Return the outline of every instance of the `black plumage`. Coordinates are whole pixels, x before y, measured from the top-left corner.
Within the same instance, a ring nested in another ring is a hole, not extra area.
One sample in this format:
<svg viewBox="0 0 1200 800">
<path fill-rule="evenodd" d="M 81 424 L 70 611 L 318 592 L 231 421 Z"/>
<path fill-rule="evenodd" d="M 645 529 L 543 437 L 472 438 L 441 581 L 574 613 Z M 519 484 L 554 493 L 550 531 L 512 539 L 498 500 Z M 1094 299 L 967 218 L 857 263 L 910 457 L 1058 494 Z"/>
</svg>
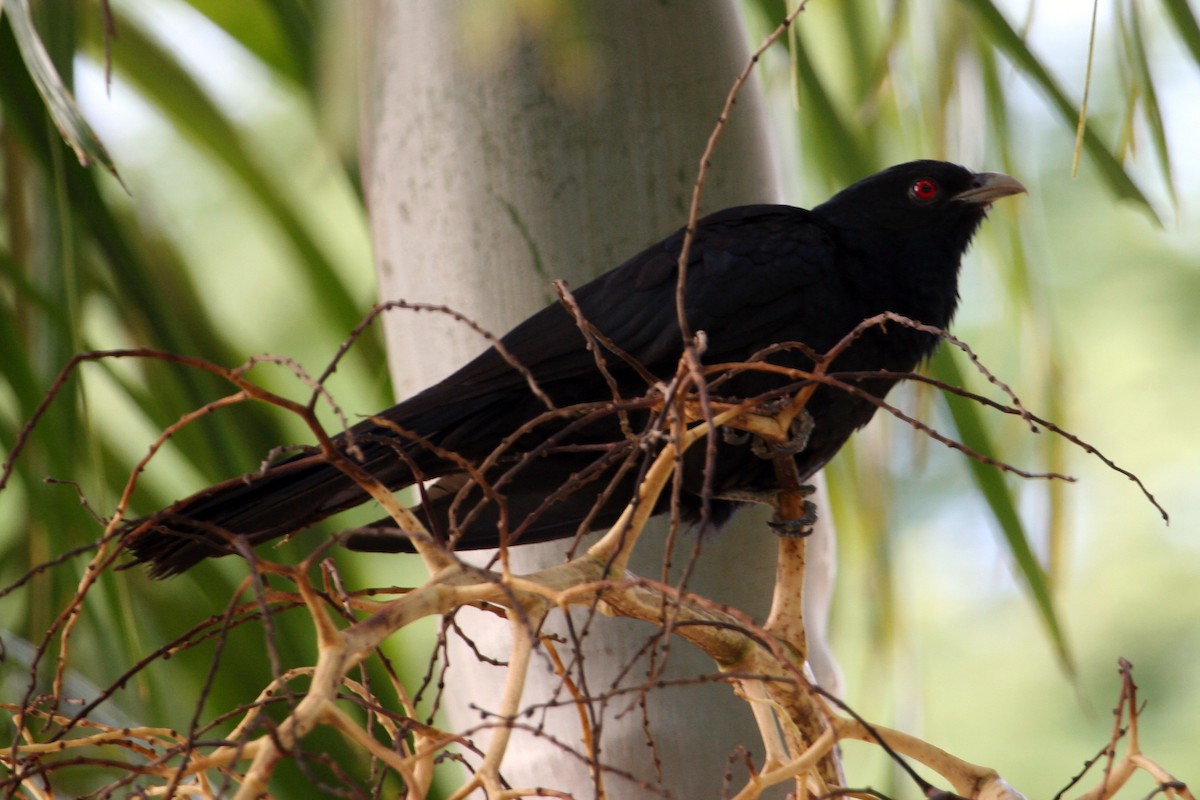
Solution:
<svg viewBox="0 0 1200 800">
<path fill-rule="evenodd" d="M 743 206 L 718 212 L 699 221 L 688 264 L 684 305 L 689 330 L 705 332 L 705 364 L 742 362 L 769 345 L 794 341 L 823 354 L 866 318 L 887 310 L 944 329 L 957 308 L 960 260 L 992 200 L 1025 190 L 1014 178 L 935 161 L 917 161 L 890 168 L 850 186 L 812 211 L 780 205 Z M 604 352 L 609 377 L 600 372 L 573 315 L 562 305 L 548 306 L 513 329 L 500 341 L 559 408 L 596 403 L 581 412 L 551 416 L 512 442 L 485 477 L 490 482 L 520 463 L 498 486 L 507 510 L 508 541 L 530 542 L 573 536 L 584 524 L 593 530 L 613 523 L 635 490 L 637 469 L 619 469 L 649 451 L 635 442 L 650 422 L 649 411 L 628 413 L 624 432 L 617 414 L 599 407 L 613 399 L 613 382 L 624 399 L 647 396 L 649 376 L 665 381 L 674 374 L 683 349 L 674 300 L 682 229 L 574 292 L 579 309 L 590 324 L 622 353 Z M 363 466 L 392 490 L 440 476 L 420 513 L 433 530 L 464 548 L 498 545 L 496 502 L 486 502 L 470 517 L 477 491 L 449 513 L 454 495 L 468 482 L 460 462 L 442 456 L 448 451 L 478 465 L 518 428 L 548 411 L 521 374 L 493 347 L 439 383 L 379 414 L 410 436 L 366 420 L 351 429 Z M 204 558 L 229 552 L 228 536 L 241 534 L 254 544 L 291 533 L 368 499 L 360 488 L 318 454 L 289 458 L 258 473 L 214 486 L 128 526 L 125 541 L 137 561 L 149 562 L 156 577 L 181 572 Z M 714 472 L 704 475 L 703 448 L 693 448 L 684 463 L 681 506 L 686 519 L 700 518 L 705 479 L 711 492 L 706 518 L 719 525 L 739 503 L 732 497 L 773 491 L 773 464 L 753 453 L 749 442 L 719 438 Z M 807 444 L 795 457 L 802 479 L 816 472 L 877 409 L 871 401 L 828 386 L 817 388 L 806 407 L 813 426 Z M 832 372 L 911 372 L 939 341 L 931 334 L 892 324 L 870 329 L 831 365 Z M 783 388 L 784 378 L 747 370 L 718 383 L 713 393 L 725 398 L 747 398 Z M 770 354 L 771 362 L 805 370 L 813 364 L 800 348 Z M 405 549 L 403 537 L 361 536 L 350 541 L 366 548 Z M 881 399 L 898 379 L 885 376 L 858 379 L 858 387 Z"/>
</svg>

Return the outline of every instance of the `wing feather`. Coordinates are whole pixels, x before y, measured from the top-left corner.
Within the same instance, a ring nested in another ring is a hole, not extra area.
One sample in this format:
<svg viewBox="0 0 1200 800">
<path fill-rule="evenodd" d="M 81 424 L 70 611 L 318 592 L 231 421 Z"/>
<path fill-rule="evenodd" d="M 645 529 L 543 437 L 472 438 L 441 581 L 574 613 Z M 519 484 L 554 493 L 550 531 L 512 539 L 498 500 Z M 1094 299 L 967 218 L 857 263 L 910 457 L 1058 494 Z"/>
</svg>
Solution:
<svg viewBox="0 0 1200 800">
<path fill-rule="evenodd" d="M 795 313 L 811 304 L 796 294 L 810 292 L 831 281 L 834 265 L 833 248 L 823 225 L 807 211 L 783 205 L 733 207 L 701 220 L 688 263 L 686 307 L 690 329 L 706 331 L 711 347 L 706 360 L 721 361 L 743 358 L 760 342 L 803 337 L 806 315 Z M 684 237 L 683 229 L 573 293 L 584 317 L 618 347 L 658 376 L 669 375 L 682 352 L 675 302 L 677 259 Z M 558 304 L 540 310 L 500 340 L 513 358 L 530 370 L 544 389 L 583 382 L 590 389 L 601 385 L 593 354 L 584 347 L 585 339 L 570 311 Z M 387 416 L 412 422 L 429 413 L 444 418 L 452 406 L 472 415 L 479 410 L 478 400 L 521 390 L 526 380 L 492 347 L 447 379 L 385 412 Z M 632 371 L 609 356 L 614 371 Z M 814 305 L 818 304 L 824 290 L 815 292 Z"/>
</svg>

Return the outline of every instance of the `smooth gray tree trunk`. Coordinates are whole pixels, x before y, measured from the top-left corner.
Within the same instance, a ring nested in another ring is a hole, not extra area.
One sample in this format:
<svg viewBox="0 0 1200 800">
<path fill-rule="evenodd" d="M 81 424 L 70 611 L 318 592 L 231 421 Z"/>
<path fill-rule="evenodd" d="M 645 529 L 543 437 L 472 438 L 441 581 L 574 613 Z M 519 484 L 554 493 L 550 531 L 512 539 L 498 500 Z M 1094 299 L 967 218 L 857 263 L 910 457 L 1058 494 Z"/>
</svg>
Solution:
<svg viewBox="0 0 1200 800">
<path fill-rule="evenodd" d="M 556 15 L 539 21 L 517 11 L 530 5 L 504 2 L 465 4 L 440 0 L 378 0 L 364 16 L 363 175 L 370 210 L 381 298 L 445 303 L 498 334 L 555 298 L 550 281 L 560 277 L 577 287 L 684 224 L 700 156 L 728 91 L 749 54 L 735 3 L 716 0 L 658 4 L 635 0 L 558 4 Z M 691 684 L 648 691 L 645 718 L 657 752 L 651 751 L 635 694 L 592 706 L 602 717 L 600 760 L 680 798 L 718 797 L 733 747 L 745 744 L 760 765 L 763 750 L 748 707 L 723 683 Z M 689 589 L 763 619 L 770 601 L 776 546 L 760 515 L 744 514 L 720 537 L 707 542 Z M 707 210 L 779 199 L 759 90 L 752 81 L 741 95 L 710 172 L 702 206 Z M 405 396 L 441 378 L 487 346 L 477 333 L 438 314 L 401 312 L 386 317 L 390 365 L 397 394 Z M 512 786 L 549 786 L 588 798 L 595 792 L 588 765 L 543 738 L 525 736 L 510 746 L 503 773 Z M 480 709 L 496 708 L 505 670 L 483 663 L 457 639 L 451 647 L 445 710 L 454 731 L 480 724 Z M 585 643 L 588 692 L 602 695 L 653 632 L 646 624 L 605 618 L 592 621 Z M 457 619 L 484 654 L 504 659 L 509 633 L 502 620 L 467 609 Z M 566 747 L 581 751 L 578 712 L 570 706 L 524 718 Z M 689 679 L 715 671 L 710 660 L 678 640 L 670 648 L 669 678 Z M 512 568 L 520 573 L 563 561 L 563 544 L 515 547 Z M 545 659 L 538 659 L 528 684 L 525 705 L 566 696 Z M 661 576 L 663 538 L 644 536 L 631 569 L 650 578 Z M 629 779 L 608 773 L 603 779 L 611 797 L 652 796 Z M 823 530 L 809 560 L 832 566 L 832 538 Z M 642 663 L 627 672 L 622 684 L 636 686 L 646 673 Z M 685 562 L 695 538 L 684 537 L 673 561 Z M 809 634 L 820 651 L 823 624 Z M 746 778 L 740 765 L 732 770 L 737 786 Z M 549 626 L 562 632 L 561 614 Z"/>
</svg>

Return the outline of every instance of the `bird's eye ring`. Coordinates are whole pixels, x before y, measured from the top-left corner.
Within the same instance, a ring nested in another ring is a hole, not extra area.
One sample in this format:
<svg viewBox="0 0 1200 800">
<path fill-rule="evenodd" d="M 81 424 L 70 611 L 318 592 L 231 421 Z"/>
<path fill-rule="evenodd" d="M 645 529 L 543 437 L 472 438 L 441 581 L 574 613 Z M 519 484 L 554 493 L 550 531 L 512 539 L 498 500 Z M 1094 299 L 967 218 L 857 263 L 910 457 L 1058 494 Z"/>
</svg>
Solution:
<svg viewBox="0 0 1200 800">
<path fill-rule="evenodd" d="M 913 182 L 909 188 L 908 192 L 910 199 L 915 202 L 923 204 L 931 202 L 939 196 L 940 192 L 939 186 L 934 180 L 927 178 L 922 178 Z"/>
</svg>

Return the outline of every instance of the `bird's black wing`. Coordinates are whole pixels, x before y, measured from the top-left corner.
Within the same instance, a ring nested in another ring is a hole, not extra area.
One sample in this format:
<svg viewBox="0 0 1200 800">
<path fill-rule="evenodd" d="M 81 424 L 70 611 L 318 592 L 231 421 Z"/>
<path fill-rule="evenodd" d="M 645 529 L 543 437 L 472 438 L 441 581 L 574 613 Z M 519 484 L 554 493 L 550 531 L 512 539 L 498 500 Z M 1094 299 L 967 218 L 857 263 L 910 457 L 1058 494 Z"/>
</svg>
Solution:
<svg viewBox="0 0 1200 800">
<path fill-rule="evenodd" d="M 807 210 L 778 205 L 757 205 L 726 209 L 701 220 L 690 251 L 684 303 L 690 330 L 706 332 L 710 347 L 706 361 L 733 359 L 780 340 L 780 332 L 803 333 L 806 317 L 820 313 L 821 295 L 828 295 L 834 266 L 833 247 L 824 229 Z M 617 347 L 660 378 L 670 375 L 683 349 L 676 308 L 677 261 L 685 233 L 681 230 L 573 293 L 583 317 Z M 594 354 L 585 348 L 585 338 L 571 312 L 557 303 L 529 317 L 500 340 L 509 355 L 544 385 L 586 383 L 588 388 L 601 385 Z M 470 415 L 478 412 L 476 400 L 521 391 L 526 379 L 495 349 L 490 349 L 446 379 L 383 413 L 385 417 L 412 423 L 428 415 L 448 417 L 464 407 Z M 626 369 L 617 355 L 605 353 L 606 362 L 617 372 Z M 424 434 L 437 425 L 418 424 Z"/>
<path fill-rule="evenodd" d="M 810 212 L 785 206 L 745 206 L 716 213 L 700 221 L 689 257 L 685 306 L 690 330 L 708 333 L 710 361 L 739 360 L 773 342 L 802 337 L 805 313 L 817 312 L 835 261 L 824 229 Z M 243 534 L 253 544 L 293 532 L 368 499 L 358 486 L 319 456 L 302 456 L 275 464 L 260 473 L 220 484 L 180 501 L 154 517 L 130 523 L 130 546 L 138 561 L 152 561 L 155 576 L 182 571 L 203 558 L 226 551 L 224 533 Z M 526 386 L 526 378 L 492 347 L 443 381 L 376 415 L 440 446 L 480 459 L 516 428 L 545 409 Z M 684 237 L 681 230 L 574 292 L 582 315 L 615 345 L 659 378 L 671 375 L 683 348 L 675 304 L 677 261 Z M 500 340 L 510 356 L 523 365 L 558 404 L 604 400 L 611 396 L 571 312 L 556 303 L 531 316 Z M 455 469 L 368 418 L 351 429 L 368 471 L 394 489 L 414 482 L 413 464 L 428 478 Z M 626 387 L 647 388 L 636 371 L 609 353 L 607 361 Z"/>
<path fill-rule="evenodd" d="M 842 291 L 834 271 L 835 250 L 824 228 L 805 211 L 785 206 L 754 206 L 730 209 L 702 220 L 690 252 L 684 305 L 690 330 L 707 333 L 707 363 L 743 361 L 765 346 L 782 341 L 803 340 L 827 323 L 829 300 Z M 621 354 L 605 353 L 608 368 L 627 398 L 638 397 L 648 389 L 643 371 L 663 380 L 673 374 L 683 349 L 676 308 L 677 266 L 683 235 L 681 231 L 573 293 L 582 314 Z M 510 527 L 522 526 L 522 542 L 572 536 L 587 518 L 597 527 L 612 524 L 636 485 L 636 472 L 626 473 L 607 500 L 597 506 L 595 494 L 607 485 L 626 445 L 613 417 L 573 434 L 572 442 L 609 443 L 602 456 L 567 452 L 520 463 L 520 476 L 503 486 Z M 493 349 L 439 384 L 385 412 L 385 416 L 435 434 L 440 444 L 479 459 L 522 423 L 545 410 L 524 385 L 524 379 Z M 553 305 L 532 316 L 501 340 L 511 357 L 520 361 L 559 404 L 606 400 L 611 395 L 572 313 Z M 450 491 L 431 497 L 424 510 L 432 530 L 460 532 L 459 548 L 497 546 L 497 509 L 486 502 L 473 522 L 463 525 L 462 518 L 478 499 L 462 504 L 456 523 L 447 520 L 456 492 Z M 381 531 L 379 538 L 365 531 L 351 545 L 373 549 L 404 548 L 404 542 Z M 556 498 L 552 507 L 543 505 L 551 491 L 565 490 L 567 478 L 592 473 L 595 482 Z M 623 359 L 639 361 L 644 370 L 634 370 Z"/>
</svg>

